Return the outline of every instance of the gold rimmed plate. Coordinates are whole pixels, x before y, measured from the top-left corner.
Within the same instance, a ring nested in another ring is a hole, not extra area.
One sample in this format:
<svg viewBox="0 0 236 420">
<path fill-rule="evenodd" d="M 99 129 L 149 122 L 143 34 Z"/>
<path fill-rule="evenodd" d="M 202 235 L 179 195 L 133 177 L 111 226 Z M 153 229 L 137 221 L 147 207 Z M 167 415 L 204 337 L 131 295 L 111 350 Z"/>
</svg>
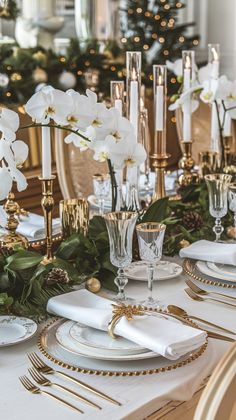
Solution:
<svg viewBox="0 0 236 420">
<path fill-rule="evenodd" d="M 56 330 L 66 321 L 63 319 L 57 319 L 45 327 L 39 336 L 38 345 L 39 349 L 49 360 L 62 367 L 79 372 L 87 374 L 92 374 L 106 376 L 137 376 L 151 374 L 157 374 L 184 366 L 194 361 L 203 354 L 207 346 L 207 340 L 201 347 L 194 351 L 175 361 L 171 361 L 159 356 L 159 357 L 144 360 L 130 361 L 113 361 L 92 359 L 74 354 L 59 345 L 56 339 Z M 197 325 L 188 320 L 189 325 L 193 327 Z"/>
<path fill-rule="evenodd" d="M 187 274 L 195 280 L 210 286 L 220 287 L 230 289 L 236 289 L 236 283 L 235 281 L 225 280 L 219 279 L 219 275 L 215 272 L 215 277 L 213 280 L 212 276 L 207 276 L 209 275 L 204 274 L 200 271 L 198 262 L 196 260 L 188 259 L 188 258 L 184 260 L 183 265 L 183 269 L 185 272 Z"/>
</svg>

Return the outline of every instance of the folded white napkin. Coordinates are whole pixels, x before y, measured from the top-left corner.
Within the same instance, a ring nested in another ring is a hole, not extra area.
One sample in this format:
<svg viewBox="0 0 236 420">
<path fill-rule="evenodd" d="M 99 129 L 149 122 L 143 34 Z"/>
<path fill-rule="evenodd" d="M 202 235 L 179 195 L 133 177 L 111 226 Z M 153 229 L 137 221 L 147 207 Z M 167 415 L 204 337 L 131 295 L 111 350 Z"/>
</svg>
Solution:
<svg viewBox="0 0 236 420">
<path fill-rule="evenodd" d="M 44 217 L 30 212 L 28 216 L 20 216 L 20 222 L 18 226 L 17 232 L 25 236 L 30 239 L 40 239 L 45 237 Z M 6 218 L 6 214 L 2 206 L 0 206 L 0 222 L 1 230 L 3 233 L 5 228 L 7 219 Z M 61 224 L 59 218 L 53 220 L 53 235 L 60 233 L 61 229 Z"/>
<path fill-rule="evenodd" d="M 137 316 L 129 322 L 124 316 L 115 327 L 115 333 L 123 337 L 155 352 L 171 360 L 175 360 L 187 353 L 201 346 L 205 342 L 206 333 L 204 332 L 160 316 L 151 315 Z M 48 302 L 47 309 L 48 312 L 66 318 L 73 320 L 94 328 L 107 331 L 108 324 L 112 317 L 112 301 L 106 299 L 93 294 L 86 290 L 79 290 L 51 298 Z"/>
<path fill-rule="evenodd" d="M 189 258 L 211 262 L 213 262 L 232 265 L 236 266 L 236 244 L 218 243 L 205 240 L 201 240 L 196 242 L 185 248 L 181 249 L 179 255 L 183 258 Z"/>
</svg>

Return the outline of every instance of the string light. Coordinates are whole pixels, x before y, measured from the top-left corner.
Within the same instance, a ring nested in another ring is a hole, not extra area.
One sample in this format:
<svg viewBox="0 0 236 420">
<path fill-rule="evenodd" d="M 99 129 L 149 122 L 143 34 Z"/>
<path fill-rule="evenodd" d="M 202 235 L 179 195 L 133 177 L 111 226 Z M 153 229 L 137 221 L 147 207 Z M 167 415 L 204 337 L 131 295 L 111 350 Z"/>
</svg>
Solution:
<svg viewBox="0 0 236 420">
<path fill-rule="evenodd" d="M 78 70 L 77 73 L 78 76 L 80 76 L 84 73 L 80 70 Z"/>
<path fill-rule="evenodd" d="M 127 43 L 127 38 L 123 37 L 122 39 L 121 37 L 121 42 L 123 43 Z"/>
<path fill-rule="evenodd" d="M 116 72 L 116 67 L 115 66 L 111 66 L 110 69 L 110 70 L 114 72 L 115 70 Z"/>
<path fill-rule="evenodd" d="M 200 42 L 196 39 L 197 40 L 193 40 L 193 45 L 197 46 L 199 43 Z"/>
<path fill-rule="evenodd" d="M 134 41 L 138 43 L 139 41 L 140 43 L 140 37 L 136 36 L 134 37 Z"/>
<path fill-rule="evenodd" d="M 174 77 L 172 77 L 170 81 L 171 81 L 172 84 L 175 84 L 176 82 L 176 78 Z"/>
<path fill-rule="evenodd" d="M 59 61 L 63 63 L 66 61 L 66 58 L 62 56 L 62 57 L 59 58 Z"/>
<path fill-rule="evenodd" d="M 86 67 L 90 66 L 90 61 L 86 60 L 84 64 L 86 65 L 84 66 L 88 66 Z"/>
<path fill-rule="evenodd" d="M 134 10 L 132 9 L 128 9 L 128 14 L 130 14 L 130 15 L 134 13 Z"/>
<path fill-rule="evenodd" d="M 153 33 L 152 36 L 153 39 L 157 39 L 158 37 L 157 33 Z"/>
<path fill-rule="evenodd" d="M 151 73 L 149 76 L 149 80 L 153 81 L 153 75 Z"/>
<path fill-rule="evenodd" d="M 176 117 L 172 117 L 171 120 L 171 122 L 175 124 L 177 120 L 176 121 Z"/>
<path fill-rule="evenodd" d="M 160 14 L 159 16 L 158 14 L 154 16 L 155 21 L 156 20 L 160 20 L 161 16 L 160 18 Z"/>
<path fill-rule="evenodd" d="M 5 93 L 5 96 L 10 97 L 12 96 L 12 93 L 8 91 Z"/>
<path fill-rule="evenodd" d="M 143 10 L 142 9 L 142 8 L 138 8 L 137 7 L 136 12 L 140 14 L 140 12 L 141 14 Z"/>
<path fill-rule="evenodd" d="M 167 56 L 169 55 L 169 51 L 168 50 L 164 50 L 163 53 L 166 57 Z"/>
<path fill-rule="evenodd" d="M 144 50 L 148 50 L 149 49 L 149 45 L 148 44 L 144 44 L 143 47 Z"/>
<path fill-rule="evenodd" d="M 11 80 L 15 82 L 18 81 L 22 80 L 22 78 L 21 74 L 17 73 L 19 72 L 14 72 L 10 77 Z"/>
<path fill-rule="evenodd" d="M 146 18 L 147 17 L 152 17 L 153 16 L 151 12 L 147 11 L 145 13 Z"/>
<path fill-rule="evenodd" d="M 165 42 L 165 38 L 164 37 L 160 37 L 159 39 L 159 43 L 164 43 Z"/>
<path fill-rule="evenodd" d="M 182 6 L 182 3 L 178 2 L 177 4 L 176 2 L 176 7 L 179 8 L 183 7 Z"/>
<path fill-rule="evenodd" d="M 164 27 L 168 24 L 167 23 L 166 21 L 162 21 L 161 24 L 162 27 Z"/>
<path fill-rule="evenodd" d="M 91 54 L 95 54 L 95 50 L 94 49 L 90 49 L 89 53 Z"/>
<path fill-rule="evenodd" d="M 171 9 L 170 8 L 170 6 L 171 5 L 168 4 L 164 5 L 164 9 L 167 10 Z"/>
<path fill-rule="evenodd" d="M 185 39 L 184 36 L 180 36 L 179 38 L 179 42 L 182 43 L 186 40 Z"/>
</svg>

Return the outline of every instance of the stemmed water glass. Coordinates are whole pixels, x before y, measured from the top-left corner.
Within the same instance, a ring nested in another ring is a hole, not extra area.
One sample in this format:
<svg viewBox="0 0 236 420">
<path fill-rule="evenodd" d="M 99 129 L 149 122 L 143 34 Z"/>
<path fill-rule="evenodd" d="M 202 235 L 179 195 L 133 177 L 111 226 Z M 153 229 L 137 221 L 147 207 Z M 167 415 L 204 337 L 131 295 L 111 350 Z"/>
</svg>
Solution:
<svg viewBox="0 0 236 420">
<path fill-rule="evenodd" d="M 161 259 L 162 255 L 162 250 L 165 232 L 166 226 L 163 224 L 154 222 L 140 223 L 136 228 L 138 239 L 140 256 L 143 261 L 147 262 L 148 286 L 148 292 L 149 292 L 147 300 L 141 302 L 144 306 L 149 307 L 160 307 L 159 301 L 153 298 L 153 286 L 154 272 L 157 262 Z"/>
<path fill-rule="evenodd" d="M 234 214 L 234 241 L 236 241 L 236 182 L 229 184 L 228 194 L 229 202 L 229 208 Z"/>
<path fill-rule="evenodd" d="M 215 218 L 215 224 L 213 228 L 213 232 L 215 233 L 216 237 L 215 241 L 219 243 L 221 235 L 223 233 L 224 229 L 221 223 L 221 218 L 227 214 L 228 206 L 228 188 L 232 178 L 232 176 L 227 174 L 209 174 L 204 177 L 207 185 L 209 196 L 209 209 L 211 216 Z"/>
<path fill-rule="evenodd" d="M 108 233 L 110 246 L 110 260 L 112 264 L 118 268 L 118 272 L 114 282 L 118 288 L 118 293 L 115 300 L 123 301 L 132 300 L 126 298 L 124 291 L 125 287 L 128 282 L 128 280 L 124 272 L 124 268 L 130 265 L 132 261 L 132 249 L 133 235 L 136 222 L 138 216 L 137 213 L 131 212 L 124 212 L 121 211 L 117 212 L 111 212 L 104 215 Z"/>
<path fill-rule="evenodd" d="M 94 175 L 93 176 L 93 183 L 94 193 L 98 201 L 99 209 L 99 214 L 102 215 L 104 214 L 104 210 L 105 200 L 109 197 L 110 193 L 110 175 L 108 174 L 96 174 Z"/>
</svg>

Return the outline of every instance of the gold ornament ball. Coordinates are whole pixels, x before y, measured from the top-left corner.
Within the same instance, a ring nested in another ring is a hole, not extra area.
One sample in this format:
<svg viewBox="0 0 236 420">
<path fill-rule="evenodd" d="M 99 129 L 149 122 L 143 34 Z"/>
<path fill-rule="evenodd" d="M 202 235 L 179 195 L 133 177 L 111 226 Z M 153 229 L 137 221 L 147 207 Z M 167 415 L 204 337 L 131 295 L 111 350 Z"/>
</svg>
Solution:
<svg viewBox="0 0 236 420">
<path fill-rule="evenodd" d="M 33 72 L 32 75 L 35 82 L 39 83 L 43 83 L 47 82 L 48 78 L 48 76 L 45 70 L 40 68 L 36 68 Z"/>
<path fill-rule="evenodd" d="M 231 226 L 227 228 L 227 236 L 231 239 L 235 239 L 235 228 L 232 226 Z"/>
<path fill-rule="evenodd" d="M 180 241 L 179 244 L 180 248 L 185 248 L 189 246 L 190 244 L 190 242 L 184 239 Z"/>
<path fill-rule="evenodd" d="M 21 80 L 22 78 L 21 74 L 17 72 L 13 72 L 15 73 L 12 73 L 10 77 L 11 81 L 16 82 Z"/>
<path fill-rule="evenodd" d="M 85 285 L 88 290 L 93 293 L 98 293 L 100 291 L 101 287 L 101 283 L 97 278 L 93 277 L 94 278 L 91 278 L 87 280 Z"/>
</svg>

